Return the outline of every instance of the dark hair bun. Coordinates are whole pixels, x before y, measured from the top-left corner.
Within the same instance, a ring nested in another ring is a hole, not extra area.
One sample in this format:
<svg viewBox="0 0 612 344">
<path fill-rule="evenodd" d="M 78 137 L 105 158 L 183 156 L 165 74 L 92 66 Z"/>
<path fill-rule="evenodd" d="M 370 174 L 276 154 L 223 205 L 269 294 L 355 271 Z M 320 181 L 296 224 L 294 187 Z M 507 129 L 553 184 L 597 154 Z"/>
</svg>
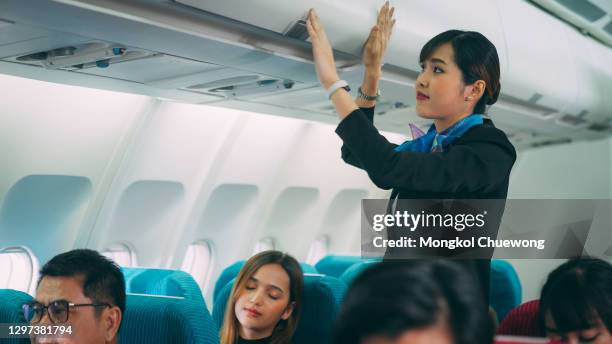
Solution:
<svg viewBox="0 0 612 344">
<path fill-rule="evenodd" d="M 487 92 L 487 99 L 486 104 L 489 105 L 493 105 L 497 100 L 499 96 L 500 90 L 499 84 L 493 86 L 491 86 L 489 92 Z"/>
</svg>

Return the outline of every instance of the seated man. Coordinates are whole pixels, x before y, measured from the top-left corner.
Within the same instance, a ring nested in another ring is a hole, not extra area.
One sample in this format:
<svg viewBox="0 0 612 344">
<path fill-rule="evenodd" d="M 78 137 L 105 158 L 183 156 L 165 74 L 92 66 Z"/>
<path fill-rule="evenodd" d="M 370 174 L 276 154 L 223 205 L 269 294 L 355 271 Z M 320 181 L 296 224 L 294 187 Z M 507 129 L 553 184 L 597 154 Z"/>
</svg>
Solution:
<svg viewBox="0 0 612 344">
<path fill-rule="evenodd" d="M 118 343 L 118 332 L 125 309 L 125 283 L 123 275 L 116 264 L 101 255 L 96 251 L 85 249 L 77 249 L 55 256 L 41 268 L 35 299 L 23 307 L 24 316 L 32 325 L 59 326 L 70 326 L 72 334 L 61 337 L 60 343 Z M 53 337 L 32 337 L 34 343 L 42 342 L 49 343 Z"/>
</svg>

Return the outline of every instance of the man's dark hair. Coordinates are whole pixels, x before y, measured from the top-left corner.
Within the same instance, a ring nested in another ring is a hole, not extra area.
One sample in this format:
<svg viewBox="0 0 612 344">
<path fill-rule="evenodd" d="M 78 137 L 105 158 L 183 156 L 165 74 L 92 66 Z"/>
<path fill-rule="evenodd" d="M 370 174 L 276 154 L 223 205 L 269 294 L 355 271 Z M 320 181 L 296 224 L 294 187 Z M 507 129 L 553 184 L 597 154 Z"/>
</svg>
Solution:
<svg viewBox="0 0 612 344">
<path fill-rule="evenodd" d="M 40 271 L 38 285 L 45 276 L 56 277 L 75 277 L 82 278 L 83 282 L 82 287 L 84 295 L 92 300 L 93 303 L 107 303 L 119 307 L 122 313 L 125 314 L 125 282 L 124 277 L 117 264 L 103 256 L 96 251 L 88 249 L 76 249 L 58 255 L 54 257 L 44 265 Z M 98 310 L 95 315 L 100 314 Z"/>
<path fill-rule="evenodd" d="M 370 336 L 382 336 L 392 339 L 397 338 L 405 331 L 430 327 L 442 321 L 448 325 L 454 344 L 490 344 L 493 339 L 492 324 L 484 306 L 479 286 L 473 277 L 457 262 L 444 260 L 416 261 L 404 262 L 383 262 L 365 270 L 352 284 L 346 296 L 336 323 L 334 343 L 351 344 L 360 342 Z"/>
</svg>

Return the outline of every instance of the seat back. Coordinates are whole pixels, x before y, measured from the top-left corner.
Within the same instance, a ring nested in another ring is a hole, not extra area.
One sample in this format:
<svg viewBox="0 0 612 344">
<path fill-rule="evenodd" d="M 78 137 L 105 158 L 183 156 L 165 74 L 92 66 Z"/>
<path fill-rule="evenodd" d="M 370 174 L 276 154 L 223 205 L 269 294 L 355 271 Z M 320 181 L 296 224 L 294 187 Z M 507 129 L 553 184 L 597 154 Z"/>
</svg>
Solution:
<svg viewBox="0 0 612 344">
<path fill-rule="evenodd" d="M 319 274 L 319 273 L 315 266 L 302 262 L 300 262 L 300 265 L 304 274 Z"/>
<path fill-rule="evenodd" d="M 188 273 L 178 270 L 150 268 L 121 268 L 126 280 L 126 292 L 130 293 L 139 294 L 170 296 L 183 297 L 189 299 L 193 299 L 197 300 L 202 298 L 202 293 L 194 279 Z"/>
<path fill-rule="evenodd" d="M 119 342 L 132 344 L 159 343 L 180 343 L 219 344 L 219 338 L 218 329 L 207 310 L 196 301 L 181 297 L 128 294 L 126 298 L 126 308 L 119 335 Z"/>
<path fill-rule="evenodd" d="M 9 289 L 0 289 L 0 323 L 26 323 L 22 311 L 22 305 L 32 300 L 32 297 L 28 294 L 21 291 Z M 12 344 L 21 344 L 30 343 L 29 338 L 12 338 L 10 339 L 6 338 L 0 340 L 1 343 Z"/>
<path fill-rule="evenodd" d="M 531 300 L 533 301 L 526 302 L 511 310 L 501 322 L 497 330 L 497 335 L 528 336 L 533 336 L 533 337 L 541 335 L 537 320 L 539 309 L 539 300 Z"/>
<path fill-rule="evenodd" d="M 518 276 L 514 268 L 509 262 L 502 260 L 491 260 L 490 290 L 489 301 L 491 306 L 496 312 L 499 320 L 503 319 L 509 312 L 520 304 L 522 297 L 522 287 Z"/>
<path fill-rule="evenodd" d="M 502 260 L 491 260 L 490 290 L 490 304 L 496 312 L 499 319 L 503 319 L 508 312 L 520 304 L 522 296 L 522 290 L 520 281 L 516 272 L 509 262 Z M 339 277 L 346 285 L 350 287 L 351 283 L 365 270 L 378 262 L 377 260 L 366 260 L 352 265 Z"/>
<path fill-rule="evenodd" d="M 126 280 L 126 293 L 181 297 L 198 302 L 203 307 L 207 309 L 206 304 L 201 291 L 197 283 L 189 273 L 179 270 L 140 268 L 121 268 Z"/>
<path fill-rule="evenodd" d="M 323 258 L 315 264 L 316 269 L 322 274 L 335 277 L 339 277 L 351 266 L 355 264 L 363 261 L 363 259 L 359 256 L 328 255 Z"/>
<path fill-rule="evenodd" d="M 223 270 L 215 283 L 213 291 L 213 301 L 216 305 L 216 301 L 218 296 L 222 289 L 233 279 L 237 276 L 240 270 L 244 265 L 246 261 L 242 260 L 234 263 Z"/>
<path fill-rule="evenodd" d="M 300 320 L 293 339 L 293 344 L 322 343 L 330 343 L 333 332 L 333 327 L 343 299 L 347 289 L 346 284 L 334 277 L 317 274 L 305 274 L 304 279 L 304 292 Z"/>
<path fill-rule="evenodd" d="M 304 290 L 302 302 L 302 310 L 299 323 L 293 338 L 293 344 L 320 343 L 328 343 L 331 339 L 334 322 L 339 311 L 341 302 L 346 292 L 346 285 L 341 281 L 334 277 L 317 274 L 304 274 Z M 223 323 L 226 308 L 234 281 L 233 279 L 220 291 L 213 308 L 213 318 L 217 326 L 221 327 Z"/>
<path fill-rule="evenodd" d="M 364 260 L 364 261 L 354 264 L 347 269 L 339 278 L 343 282 L 349 287 L 352 283 L 362 272 L 380 262 L 379 260 Z"/>
</svg>

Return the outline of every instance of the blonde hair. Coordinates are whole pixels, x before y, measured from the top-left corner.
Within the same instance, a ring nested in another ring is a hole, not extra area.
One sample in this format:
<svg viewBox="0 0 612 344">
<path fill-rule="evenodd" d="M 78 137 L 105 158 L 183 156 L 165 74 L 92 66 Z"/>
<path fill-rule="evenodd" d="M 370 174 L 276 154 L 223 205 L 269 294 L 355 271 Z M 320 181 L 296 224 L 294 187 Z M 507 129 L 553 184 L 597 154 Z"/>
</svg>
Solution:
<svg viewBox="0 0 612 344">
<path fill-rule="evenodd" d="M 229 300 L 226 307 L 223 324 L 220 332 L 221 344 L 234 344 L 238 342 L 239 334 L 238 330 L 241 325 L 236 317 L 234 309 L 237 301 L 249 280 L 262 266 L 270 264 L 277 264 L 281 266 L 289 276 L 290 282 L 290 292 L 288 305 L 293 304 L 293 309 L 290 317 L 286 320 L 281 319 L 274 329 L 272 335 L 270 344 L 289 344 L 297 327 L 301 310 L 301 300 L 303 288 L 303 274 L 300 264 L 291 256 L 283 252 L 270 250 L 261 252 L 255 255 L 248 260 L 242 268 L 237 276 L 231 291 Z"/>
</svg>

